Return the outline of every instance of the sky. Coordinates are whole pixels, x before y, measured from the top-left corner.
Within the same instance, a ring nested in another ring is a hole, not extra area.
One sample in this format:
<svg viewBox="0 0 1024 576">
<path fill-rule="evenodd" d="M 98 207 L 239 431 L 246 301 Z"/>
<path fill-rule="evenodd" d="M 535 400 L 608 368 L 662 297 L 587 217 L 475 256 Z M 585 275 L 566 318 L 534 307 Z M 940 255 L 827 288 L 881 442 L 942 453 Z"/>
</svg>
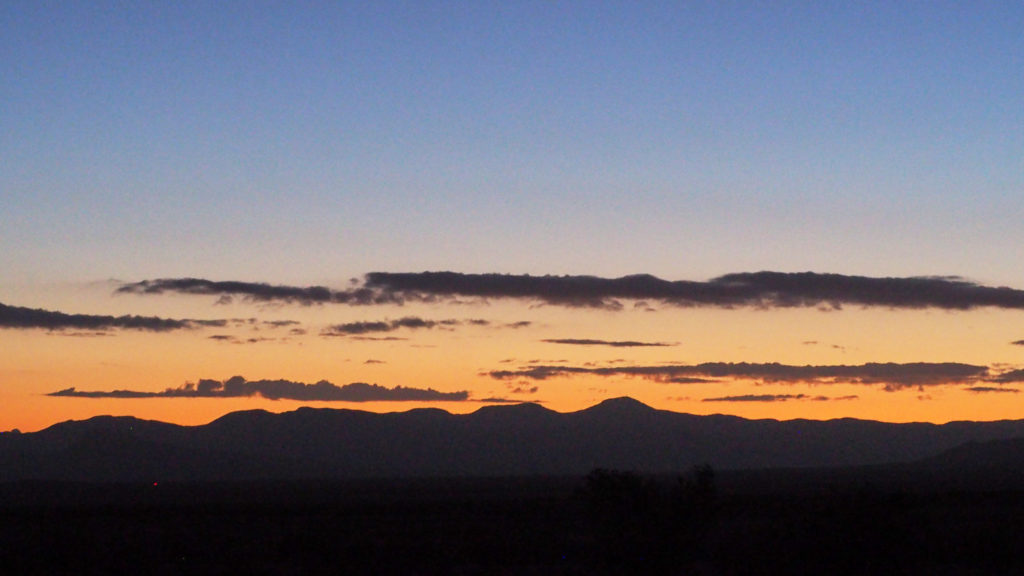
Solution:
<svg viewBox="0 0 1024 576">
<path fill-rule="evenodd" d="M 64 420 L 111 413 L 197 425 L 238 409 L 288 410 L 307 405 L 395 412 L 428 405 L 465 413 L 491 403 L 535 401 L 558 411 L 579 410 L 609 397 L 628 396 L 669 411 L 779 419 L 856 417 L 892 421 L 992 420 L 1024 417 L 1024 275 L 1019 264 L 1024 233 L 1024 8 L 1014 3 L 878 2 L 543 2 L 75 3 L 14 0 L 0 5 L 0 350 L 0 430 L 37 430 Z"/>
</svg>

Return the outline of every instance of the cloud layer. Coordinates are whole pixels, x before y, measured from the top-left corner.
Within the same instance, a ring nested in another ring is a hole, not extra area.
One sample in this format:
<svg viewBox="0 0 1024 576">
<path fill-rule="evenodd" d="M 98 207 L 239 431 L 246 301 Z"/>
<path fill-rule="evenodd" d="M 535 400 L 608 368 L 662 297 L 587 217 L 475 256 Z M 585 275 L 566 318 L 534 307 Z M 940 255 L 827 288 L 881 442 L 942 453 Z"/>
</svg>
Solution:
<svg viewBox="0 0 1024 576">
<path fill-rule="evenodd" d="M 969 383 L 983 381 L 989 376 L 989 367 L 958 363 L 869 363 L 858 365 L 811 365 L 799 366 L 774 363 L 724 363 L 718 362 L 693 365 L 672 365 L 593 367 L 545 365 L 535 365 L 516 370 L 496 370 L 488 373 L 492 378 L 505 380 L 520 378 L 537 380 L 583 374 L 610 377 L 620 376 L 637 377 L 668 383 L 687 384 L 704 382 L 708 379 L 738 379 L 755 380 L 766 383 L 793 384 L 797 383 L 818 384 L 849 384 L 882 385 L 888 391 L 917 387 Z"/>
<path fill-rule="evenodd" d="M 389 332 L 403 328 L 410 329 L 432 329 L 436 327 L 452 327 L 467 324 L 477 326 L 487 326 L 491 322 L 481 319 L 459 320 L 454 319 L 432 320 L 412 316 L 409 316 L 394 320 L 372 321 L 363 321 L 331 325 L 320 332 L 323 336 L 338 336 L 361 335 L 373 333 Z"/>
<path fill-rule="evenodd" d="M 565 338 L 561 339 L 545 339 L 540 341 L 547 343 L 588 346 L 630 347 L 665 347 L 674 346 L 677 344 L 662 342 L 624 341 L 614 341 L 595 339 L 586 339 Z"/>
<path fill-rule="evenodd" d="M 120 316 L 80 314 L 71 314 L 63 312 L 12 306 L 0 304 L 0 328 L 61 330 L 74 329 L 100 331 L 114 329 L 126 329 L 158 332 L 205 327 L 222 327 L 227 325 L 227 320 L 207 320 L 175 319 L 147 316 L 124 315 Z"/>
<path fill-rule="evenodd" d="M 311 384 L 282 380 L 267 380 L 249 381 L 239 375 L 224 381 L 206 379 L 158 392 L 127 390 L 99 391 L 78 391 L 74 387 L 47 394 L 56 397 L 109 398 L 233 398 L 259 396 L 272 400 L 282 400 L 358 402 L 385 401 L 466 401 L 469 397 L 468 391 L 442 392 L 430 388 L 426 389 L 398 386 L 391 388 L 359 382 L 338 386 L 324 380 Z"/>
<path fill-rule="evenodd" d="M 335 290 L 322 286 L 300 287 L 236 281 L 216 281 L 194 278 L 148 280 L 122 285 L 115 291 L 119 293 L 140 294 L 154 294 L 175 293 L 197 295 L 213 295 L 230 298 L 236 296 L 258 302 L 279 302 L 296 303 L 305 305 L 331 303 L 360 305 L 398 303 L 388 299 L 387 295 L 379 291 L 358 287 L 347 290 Z"/>
<path fill-rule="evenodd" d="M 804 394 L 765 394 L 761 395 L 741 395 L 706 398 L 702 399 L 702 402 L 779 402 L 793 400 L 827 401 L 831 399 L 825 396 L 812 396 Z"/>
<path fill-rule="evenodd" d="M 764 271 L 728 274 L 708 281 L 669 281 L 645 274 L 611 278 L 588 276 L 544 276 L 442 272 L 397 273 L 372 271 L 350 289 L 336 290 L 321 286 L 299 287 L 243 282 L 222 282 L 192 278 L 147 280 L 118 287 L 117 292 L 140 294 L 184 293 L 246 298 L 255 301 L 275 301 L 305 304 L 334 303 L 356 305 L 432 302 L 465 298 L 494 299 L 522 299 L 560 306 L 621 309 L 623 300 L 659 302 L 675 306 L 746 307 L 770 308 L 811 307 L 839 308 L 844 305 L 961 310 L 983 307 L 1024 309 L 1024 290 L 984 286 L 956 277 L 869 277 L 809 272 L 795 273 Z"/>
</svg>

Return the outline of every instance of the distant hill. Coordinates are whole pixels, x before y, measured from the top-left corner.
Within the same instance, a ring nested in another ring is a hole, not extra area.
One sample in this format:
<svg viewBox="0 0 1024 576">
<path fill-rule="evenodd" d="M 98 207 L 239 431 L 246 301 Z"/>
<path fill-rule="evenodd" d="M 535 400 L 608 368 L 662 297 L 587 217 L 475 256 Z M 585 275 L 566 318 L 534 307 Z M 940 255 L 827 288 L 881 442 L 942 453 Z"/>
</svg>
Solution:
<svg viewBox="0 0 1024 576">
<path fill-rule="evenodd" d="M 630 398 L 619 397 L 578 412 L 558 413 L 536 404 L 487 406 L 470 414 L 454 415 L 434 408 L 382 414 L 355 410 L 302 408 L 281 415 L 259 410 L 232 413 L 203 426 L 188 427 L 124 417 L 103 417 L 61 423 L 36 433 L 0 433 L 0 480 L 142 481 L 477 476 L 575 475 L 600 467 L 657 473 L 682 471 L 706 462 L 718 470 L 858 466 L 904 462 L 934 470 L 963 468 L 1003 461 L 1020 462 L 1024 444 L 1024 422 L 1020 421 L 891 424 L 851 419 L 828 420 L 751 420 L 724 415 L 699 416 L 654 409 Z"/>
</svg>

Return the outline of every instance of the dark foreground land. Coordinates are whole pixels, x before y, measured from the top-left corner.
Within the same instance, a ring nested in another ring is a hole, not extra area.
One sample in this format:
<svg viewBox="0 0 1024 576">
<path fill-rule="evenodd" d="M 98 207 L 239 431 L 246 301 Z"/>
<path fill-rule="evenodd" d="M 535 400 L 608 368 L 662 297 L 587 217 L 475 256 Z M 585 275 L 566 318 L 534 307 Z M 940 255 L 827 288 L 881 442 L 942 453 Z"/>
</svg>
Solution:
<svg viewBox="0 0 1024 576">
<path fill-rule="evenodd" d="M 981 480 L 966 485 L 908 484 L 850 473 L 845 476 L 812 472 L 714 472 L 698 469 L 677 477 L 648 477 L 618 471 L 596 471 L 585 477 L 168 484 L 13 483 L 0 486 L 0 566 L 5 574 L 101 574 L 124 573 L 173 574 L 617 574 L 1024 574 L 1024 491 L 1003 485 L 990 490 Z"/>
</svg>

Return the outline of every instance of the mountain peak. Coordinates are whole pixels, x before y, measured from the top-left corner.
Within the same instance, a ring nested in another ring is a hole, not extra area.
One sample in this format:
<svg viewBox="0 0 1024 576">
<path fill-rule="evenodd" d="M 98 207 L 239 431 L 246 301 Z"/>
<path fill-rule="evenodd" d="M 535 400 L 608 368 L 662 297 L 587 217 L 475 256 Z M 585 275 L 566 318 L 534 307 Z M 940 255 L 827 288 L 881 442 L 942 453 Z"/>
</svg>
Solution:
<svg viewBox="0 0 1024 576">
<path fill-rule="evenodd" d="M 505 404 L 499 404 L 484 406 L 472 413 L 478 415 L 496 414 L 507 415 L 555 414 L 553 411 L 535 402 L 521 402 L 523 403 Z"/>
<path fill-rule="evenodd" d="M 622 414 L 647 414 L 657 410 L 637 400 L 627 396 L 607 399 L 584 411 L 594 411 L 603 413 Z"/>
</svg>

